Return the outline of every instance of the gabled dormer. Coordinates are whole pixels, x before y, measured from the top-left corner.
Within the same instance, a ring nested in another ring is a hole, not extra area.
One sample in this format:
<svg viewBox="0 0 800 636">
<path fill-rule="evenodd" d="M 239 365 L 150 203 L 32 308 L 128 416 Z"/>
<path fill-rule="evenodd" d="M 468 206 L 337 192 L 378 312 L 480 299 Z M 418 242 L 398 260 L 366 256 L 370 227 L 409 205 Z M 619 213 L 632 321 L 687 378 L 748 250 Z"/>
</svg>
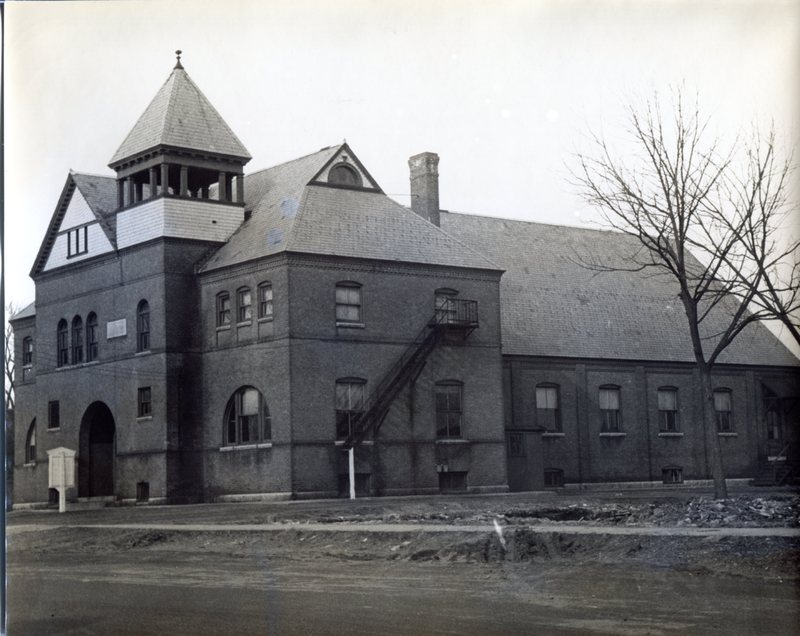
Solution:
<svg viewBox="0 0 800 636">
<path fill-rule="evenodd" d="M 346 142 L 341 145 L 337 151 L 312 178 L 308 185 L 315 185 L 360 190 L 372 192 L 383 193 L 381 188 L 354 154 Z"/>
<path fill-rule="evenodd" d="M 109 165 L 117 174 L 117 240 L 120 248 L 161 236 L 169 236 L 219 242 L 226 240 L 243 219 L 244 193 L 243 167 L 251 158 L 244 146 L 183 68 L 179 50 L 177 62 L 167 79 L 113 156 Z"/>
</svg>

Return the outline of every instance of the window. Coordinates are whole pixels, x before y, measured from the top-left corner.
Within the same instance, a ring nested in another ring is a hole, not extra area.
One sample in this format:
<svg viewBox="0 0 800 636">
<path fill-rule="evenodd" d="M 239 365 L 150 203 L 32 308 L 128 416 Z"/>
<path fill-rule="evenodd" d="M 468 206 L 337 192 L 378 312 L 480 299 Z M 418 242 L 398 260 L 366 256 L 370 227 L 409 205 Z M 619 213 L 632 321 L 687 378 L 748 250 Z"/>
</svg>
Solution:
<svg viewBox="0 0 800 636">
<path fill-rule="evenodd" d="M 36 419 L 34 418 L 29 428 L 26 439 L 25 450 L 25 463 L 32 463 L 36 462 Z"/>
<path fill-rule="evenodd" d="M 80 316 L 75 316 L 72 322 L 72 360 L 73 364 L 78 364 L 83 362 L 83 323 Z"/>
<path fill-rule="evenodd" d="M 76 229 L 69 230 L 67 234 L 68 244 L 68 257 L 74 256 L 87 253 L 88 249 L 88 226 L 84 226 Z"/>
<path fill-rule="evenodd" d="M 252 305 L 251 290 L 248 288 L 242 288 L 237 291 L 237 322 L 246 322 L 252 320 Z"/>
<path fill-rule="evenodd" d="M 436 415 L 437 437 L 442 438 L 460 438 L 462 433 L 462 383 L 454 381 L 438 382 L 435 388 L 435 401 Z"/>
<path fill-rule="evenodd" d="M 524 457 L 526 456 L 524 440 L 524 434 L 519 432 L 511 432 L 508 437 L 508 457 Z"/>
<path fill-rule="evenodd" d="M 659 429 L 662 432 L 679 432 L 679 427 L 677 401 L 677 389 L 670 387 L 661 387 L 658 391 Z"/>
<path fill-rule="evenodd" d="M 456 290 L 444 288 L 435 290 L 435 315 L 437 323 L 448 324 L 456 318 L 456 310 L 454 304 L 449 301 L 459 293 Z"/>
<path fill-rule="evenodd" d="M 48 429 L 56 429 L 60 428 L 60 405 L 58 401 L 50 401 L 48 404 Z"/>
<path fill-rule="evenodd" d="M 544 470 L 544 487 L 562 487 L 564 484 L 563 469 L 550 468 Z"/>
<path fill-rule="evenodd" d="M 141 300 L 137 308 L 137 352 L 149 351 L 150 347 L 150 318 L 149 305 L 146 300 Z"/>
<path fill-rule="evenodd" d="M 562 430 L 560 416 L 558 386 L 551 384 L 541 384 L 536 387 L 536 392 L 535 396 L 536 400 L 537 420 L 538 425 L 552 432 L 559 432 Z"/>
<path fill-rule="evenodd" d="M 57 329 L 57 366 L 61 367 L 69 364 L 69 338 L 67 321 L 63 319 L 59 321 Z"/>
<path fill-rule="evenodd" d="M 362 179 L 358 172 L 351 166 L 343 163 L 339 163 L 331 168 L 328 175 L 328 183 L 360 187 L 362 184 Z"/>
<path fill-rule="evenodd" d="M 222 327 L 230 325 L 231 319 L 230 295 L 227 292 L 223 292 L 217 295 L 217 327 Z"/>
<path fill-rule="evenodd" d="M 714 398 L 714 405 L 716 413 L 717 429 L 718 433 L 733 432 L 733 427 L 731 402 L 732 392 L 728 389 L 718 389 L 713 392 Z"/>
<path fill-rule="evenodd" d="M 336 322 L 346 322 L 357 323 L 362 321 L 361 300 L 361 287 L 358 283 L 344 282 L 336 285 L 335 295 L 336 305 Z"/>
<path fill-rule="evenodd" d="M 465 492 L 467 489 L 467 473 L 460 471 L 445 472 L 439 472 L 439 488 L 441 492 Z"/>
<path fill-rule="evenodd" d="M 228 402 L 225 415 L 224 445 L 230 445 L 254 444 L 262 441 L 271 439 L 271 419 L 269 409 L 260 392 L 252 387 L 242 387 L 235 392 Z"/>
<path fill-rule="evenodd" d="M 86 329 L 86 358 L 87 362 L 98 360 L 98 342 L 97 338 L 98 332 L 98 322 L 96 313 L 92 312 L 87 316 Z"/>
<path fill-rule="evenodd" d="M 783 435 L 782 414 L 775 405 L 770 405 L 766 412 L 766 419 L 767 439 L 772 440 L 778 440 L 782 439 Z"/>
<path fill-rule="evenodd" d="M 138 389 L 137 402 L 137 417 L 148 417 L 152 415 L 151 392 L 151 387 L 141 387 Z"/>
<path fill-rule="evenodd" d="M 261 283 L 258 288 L 258 319 L 273 319 L 273 294 L 272 285 L 269 283 Z"/>
<path fill-rule="evenodd" d="M 149 500 L 149 482 L 141 481 L 136 483 L 136 500 L 139 502 L 145 502 Z"/>
<path fill-rule="evenodd" d="M 662 469 L 662 482 L 665 484 L 676 484 L 683 483 L 682 471 L 682 467 L 667 467 Z"/>
<path fill-rule="evenodd" d="M 30 337 L 26 337 L 23 339 L 22 350 L 22 358 L 23 366 L 31 366 L 33 362 L 33 339 Z"/>
<path fill-rule="evenodd" d="M 601 419 L 601 432 L 619 432 L 621 423 L 620 408 L 620 391 L 618 387 L 607 386 L 599 388 L 599 404 Z"/>
<path fill-rule="evenodd" d="M 347 439 L 355 430 L 354 426 L 364 412 L 366 381 L 359 378 L 344 378 L 336 381 L 335 391 L 336 439 L 341 440 Z"/>
</svg>

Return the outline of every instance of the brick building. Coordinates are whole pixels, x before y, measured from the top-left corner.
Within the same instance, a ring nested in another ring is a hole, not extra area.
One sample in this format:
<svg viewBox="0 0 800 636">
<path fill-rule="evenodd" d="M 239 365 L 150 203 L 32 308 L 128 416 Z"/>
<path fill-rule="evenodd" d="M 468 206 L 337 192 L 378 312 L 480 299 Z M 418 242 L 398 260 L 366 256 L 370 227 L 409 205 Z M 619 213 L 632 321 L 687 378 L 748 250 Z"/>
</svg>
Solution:
<svg viewBox="0 0 800 636">
<path fill-rule="evenodd" d="M 78 451 L 76 496 L 148 501 L 204 501 L 246 496 L 336 496 L 349 487 L 347 449 L 354 447 L 355 487 L 363 494 L 525 490 L 575 483 L 690 480 L 708 478 L 699 399 L 682 313 L 669 282 L 628 272 L 598 277 L 580 266 L 578 256 L 623 254 L 635 245 L 619 234 L 450 213 L 439 208 L 437 155 L 425 152 L 410 159 L 411 209 L 390 200 L 347 144 L 332 146 L 290 162 L 245 175 L 249 153 L 179 63 L 111 159 L 112 176 L 69 173 L 31 274 L 36 284 L 36 301 L 13 318 L 16 346 L 15 503 L 48 500 L 47 450 L 63 446 Z M 717 418 L 728 476 L 756 477 L 797 441 L 798 361 L 764 328 L 756 324 L 744 332 L 717 368 Z"/>
</svg>

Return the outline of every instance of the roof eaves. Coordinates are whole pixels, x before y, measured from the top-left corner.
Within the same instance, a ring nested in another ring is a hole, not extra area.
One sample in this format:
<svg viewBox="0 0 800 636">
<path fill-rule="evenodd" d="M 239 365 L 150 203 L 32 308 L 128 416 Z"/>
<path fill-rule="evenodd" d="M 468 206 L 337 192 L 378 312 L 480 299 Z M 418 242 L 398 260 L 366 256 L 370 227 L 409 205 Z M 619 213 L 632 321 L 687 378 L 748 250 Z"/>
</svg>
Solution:
<svg viewBox="0 0 800 636">
<path fill-rule="evenodd" d="M 70 170 L 52 216 L 43 240 L 38 251 L 29 275 L 33 277 L 40 272 L 54 242 L 54 235 L 66 211 L 66 207 L 64 204 L 66 197 L 70 195 L 72 190 L 77 187 L 76 183 L 73 177 L 73 172 Z"/>
</svg>

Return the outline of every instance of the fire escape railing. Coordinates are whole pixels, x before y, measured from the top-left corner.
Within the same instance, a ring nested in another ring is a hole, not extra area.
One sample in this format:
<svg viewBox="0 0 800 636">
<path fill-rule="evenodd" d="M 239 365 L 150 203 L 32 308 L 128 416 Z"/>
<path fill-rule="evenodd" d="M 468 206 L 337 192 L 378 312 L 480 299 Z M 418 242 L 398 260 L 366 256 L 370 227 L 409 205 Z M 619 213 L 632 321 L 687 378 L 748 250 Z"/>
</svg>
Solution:
<svg viewBox="0 0 800 636">
<path fill-rule="evenodd" d="M 378 431 L 391 405 L 404 386 L 418 377 L 424 367 L 428 357 L 447 331 L 461 331 L 465 339 L 478 325 L 478 316 L 477 301 L 450 298 L 443 301 L 436 309 L 434 316 L 427 322 L 366 399 L 362 413 L 351 422 L 351 430 L 342 447 L 348 449 L 358 445 L 372 432 Z"/>
</svg>

